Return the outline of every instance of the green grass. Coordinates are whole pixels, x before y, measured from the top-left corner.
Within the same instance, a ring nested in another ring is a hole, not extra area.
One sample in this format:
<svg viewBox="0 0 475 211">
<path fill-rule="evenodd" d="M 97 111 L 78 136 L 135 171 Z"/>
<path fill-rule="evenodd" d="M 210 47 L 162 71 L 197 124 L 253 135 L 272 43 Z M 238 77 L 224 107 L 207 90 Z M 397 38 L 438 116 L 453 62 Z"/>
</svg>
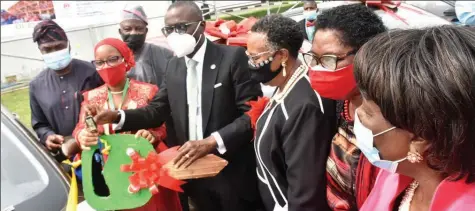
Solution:
<svg viewBox="0 0 475 211">
<path fill-rule="evenodd" d="M 241 12 L 235 13 L 230 13 L 232 14 L 246 18 L 249 17 L 261 18 L 267 15 L 267 7 L 258 7 L 258 8 L 247 10 Z M 288 3 L 286 4 L 282 4 L 280 7 L 280 11 L 279 9 L 279 5 L 274 5 L 270 7 L 270 13 L 273 14 L 277 13 L 278 10 L 280 14 L 281 13 L 282 13 L 293 7 L 294 4 Z M 220 19 L 229 20 L 233 20 L 237 22 L 238 24 L 242 19 L 242 18 L 226 14 L 218 16 Z M 298 3 L 294 8 L 302 7 L 304 3 Z M 214 20 L 214 17 L 212 17 L 212 20 Z"/>
<path fill-rule="evenodd" d="M 1 95 L 1 102 L 10 112 L 15 113 L 19 116 L 20 120 L 24 125 L 30 128 L 31 128 L 31 113 L 29 103 L 29 89 L 25 88 L 27 89 L 14 90 L 16 91 L 9 92 L 2 94 Z"/>
</svg>

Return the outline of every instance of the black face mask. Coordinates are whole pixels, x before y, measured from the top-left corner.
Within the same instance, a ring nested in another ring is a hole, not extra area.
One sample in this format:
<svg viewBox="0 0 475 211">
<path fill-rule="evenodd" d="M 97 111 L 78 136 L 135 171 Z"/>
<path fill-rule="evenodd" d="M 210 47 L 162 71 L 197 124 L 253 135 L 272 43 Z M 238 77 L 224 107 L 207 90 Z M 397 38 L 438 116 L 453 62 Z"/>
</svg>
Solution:
<svg viewBox="0 0 475 211">
<path fill-rule="evenodd" d="M 135 52 L 136 51 L 140 49 L 144 45 L 146 37 L 146 34 L 123 34 L 121 33 L 122 40 L 124 41 L 131 50 Z"/>
<path fill-rule="evenodd" d="M 277 76 L 283 70 L 283 66 L 281 64 L 280 67 L 276 71 L 272 71 L 271 69 L 271 65 L 273 58 L 274 57 L 270 57 L 270 58 L 258 64 L 254 64 L 250 61 L 249 60 L 249 65 L 251 76 L 251 80 L 264 84 L 269 82 Z"/>
</svg>

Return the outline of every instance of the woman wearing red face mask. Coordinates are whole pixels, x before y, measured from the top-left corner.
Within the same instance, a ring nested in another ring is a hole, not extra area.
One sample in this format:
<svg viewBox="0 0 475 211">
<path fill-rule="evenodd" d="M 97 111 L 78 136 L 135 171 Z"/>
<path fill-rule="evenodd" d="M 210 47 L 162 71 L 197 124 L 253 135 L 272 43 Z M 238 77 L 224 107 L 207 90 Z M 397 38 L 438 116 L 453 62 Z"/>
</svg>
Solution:
<svg viewBox="0 0 475 211">
<path fill-rule="evenodd" d="M 126 72 L 130 70 L 135 64 L 134 57 L 132 52 L 123 41 L 113 38 L 108 38 L 99 42 L 95 47 L 95 60 L 92 62 L 95 66 L 99 74 L 105 83 L 104 85 L 84 93 L 84 100 L 82 104 L 79 121 L 73 133 L 73 135 L 82 149 L 87 149 L 92 145 L 96 145 L 99 135 L 104 134 L 114 134 L 115 132 L 109 123 L 99 127 L 99 132 L 89 132 L 86 127 L 85 122 L 86 113 L 84 107 L 86 105 L 92 105 L 104 109 L 120 110 L 140 108 L 146 106 L 159 89 L 156 85 L 140 82 L 126 77 Z M 155 194 L 148 203 L 141 207 L 133 209 L 135 211 L 141 210 L 146 211 L 179 211 L 181 208 L 177 193 L 159 186 L 159 194 Z M 163 142 L 166 136 L 165 126 L 160 126 L 162 127 L 145 130 L 120 132 L 123 134 L 135 134 L 148 140 L 152 143 L 158 152 L 168 149 Z"/>
<path fill-rule="evenodd" d="M 378 171 L 363 155 L 359 149 L 353 144 L 355 140 L 353 129 L 353 124 L 355 109 L 362 103 L 362 99 L 357 89 L 353 73 L 353 64 L 354 56 L 358 49 L 371 38 L 380 33 L 385 32 L 386 28 L 380 18 L 369 9 L 361 4 L 341 6 L 322 12 L 316 22 L 317 28 L 314 38 L 311 51 L 304 54 L 304 59 L 309 69 L 309 75 L 312 86 L 321 96 L 339 101 L 337 105 L 338 133 L 334 136 L 327 166 L 327 197 L 328 203 L 333 210 L 357 210 L 362 204 L 368 195 Z"/>
</svg>

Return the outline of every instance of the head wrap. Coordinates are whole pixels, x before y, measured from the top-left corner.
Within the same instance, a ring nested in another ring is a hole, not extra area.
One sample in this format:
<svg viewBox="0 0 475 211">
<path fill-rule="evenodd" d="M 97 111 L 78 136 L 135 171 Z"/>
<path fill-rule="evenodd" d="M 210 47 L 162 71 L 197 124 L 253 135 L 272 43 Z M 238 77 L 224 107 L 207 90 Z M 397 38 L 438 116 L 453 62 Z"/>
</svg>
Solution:
<svg viewBox="0 0 475 211">
<path fill-rule="evenodd" d="M 45 43 L 57 41 L 68 41 L 68 39 L 64 30 L 55 22 L 51 20 L 44 20 L 36 25 L 34 28 L 33 33 L 33 41 L 38 43 L 38 45 Z"/>
<path fill-rule="evenodd" d="M 136 5 L 126 5 L 126 7 L 122 10 L 121 17 L 121 22 L 127 20 L 140 20 L 144 22 L 148 25 L 148 20 L 147 16 L 144 11 L 142 6 Z"/>
<path fill-rule="evenodd" d="M 107 38 L 97 43 L 94 49 L 94 53 L 101 46 L 105 45 L 109 45 L 117 49 L 120 53 L 124 60 L 127 65 L 127 69 L 126 70 L 128 71 L 133 67 L 135 66 L 135 61 L 133 53 L 129 48 L 126 43 L 119 39 L 113 38 Z"/>
</svg>

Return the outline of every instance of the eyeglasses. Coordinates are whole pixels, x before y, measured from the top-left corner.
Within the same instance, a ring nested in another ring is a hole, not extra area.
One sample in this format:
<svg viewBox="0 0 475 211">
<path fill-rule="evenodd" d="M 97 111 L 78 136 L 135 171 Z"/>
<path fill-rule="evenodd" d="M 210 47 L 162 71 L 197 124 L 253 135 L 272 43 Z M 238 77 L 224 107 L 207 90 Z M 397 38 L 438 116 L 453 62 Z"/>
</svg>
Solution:
<svg viewBox="0 0 475 211">
<path fill-rule="evenodd" d="M 270 53 L 274 53 L 276 51 L 266 51 L 262 52 L 252 55 L 247 51 L 246 50 L 246 55 L 247 55 L 250 61 L 255 62 L 259 59 L 260 59 L 262 55 Z"/>
<path fill-rule="evenodd" d="M 90 62 L 97 68 L 101 68 L 106 64 L 111 67 L 116 66 L 124 61 L 122 56 L 112 56 L 105 60 L 94 60 Z"/>
<path fill-rule="evenodd" d="M 305 62 L 308 67 L 312 67 L 316 66 L 320 64 L 325 68 L 332 70 L 336 70 L 338 62 L 345 59 L 347 57 L 356 53 L 358 51 L 355 49 L 345 54 L 340 56 L 328 54 L 327 55 L 323 55 L 320 57 L 311 52 L 305 53 L 304 52 L 303 57 Z"/>
<path fill-rule="evenodd" d="M 203 21 L 198 21 L 196 22 L 184 23 L 180 23 L 173 25 L 163 27 L 161 30 L 164 35 L 167 36 L 174 32 L 178 33 L 179 34 L 184 34 L 189 29 L 187 28 L 193 24 L 198 23 L 198 24 L 202 22 Z"/>
</svg>

